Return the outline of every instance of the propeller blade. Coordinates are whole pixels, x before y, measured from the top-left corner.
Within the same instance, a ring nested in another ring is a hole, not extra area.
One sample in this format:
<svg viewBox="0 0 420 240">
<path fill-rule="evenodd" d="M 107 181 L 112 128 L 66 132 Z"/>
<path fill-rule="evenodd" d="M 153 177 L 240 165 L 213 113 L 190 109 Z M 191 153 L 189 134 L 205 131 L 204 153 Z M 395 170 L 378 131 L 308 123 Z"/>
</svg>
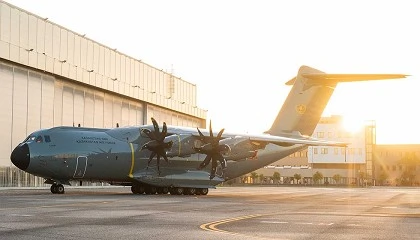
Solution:
<svg viewBox="0 0 420 240">
<path fill-rule="evenodd" d="M 210 137 L 213 138 L 212 126 L 211 121 L 210 119 L 209 125 Z"/>
<path fill-rule="evenodd" d="M 223 129 L 225 128 L 221 129 L 217 136 L 217 141 L 220 141 L 222 135 L 225 129 Z"/>
<path fill-rule="evenodd" d="M 217 159 L 213 158 L 212 163 L 212 167 L 210 177 L 210 179 L 213 179 L 215 176 L 216 171 L 217 167 Z"/>
<path fill-rule="evenodd" d="M 201 136 L 203 140 L 205 136 L 203 134 L 199 129 L 197 126 L 197 129 L 200 136 L 200 138 Z"/>
<path fill-rule="evenodd" d="M 218 164 L 220 162 L 223 170 L 226 169 L 226 161 L 223 156 L 222 152 L 226 151 L 226 145 L 219 146 L 219 143 L 222 138 L 222 135 L 225 129 L 224 128 L 220 130 L 216 137 L 215 137 L 213 133 L 211 119 L 209 125 L 209 131 L 210 137 L 205 137 L 203 133 L 197 128 L 199 134 L 201 138 L 206 140 L 206 144 L 205 144 L 200 147 L 195 148 L 198 153 L 202 153 L 206 155 L 205 159 L 201 162 L 197 169 L 200 170 L 206 167 L 212 160 L 212 166 L 210 174 L 210 179 L 213 179 L 215 176 Z"/>
<path fill-rule="evenodd" d="M 165 122 L 163 124 L 162 134 L 161 132 L 160 141 L 164 142 L 163 141 L 167 134 L 167 126 Z"/>
<path fill-rule="evenodd" d="M 226 169 L 226 164 L 227 164 L 225 159 L 221 153 L 218 153 L 216 157 L 215 155 L 215 157 L 217 161 L 215 162 L 219 161 L 221 163 L 222 169 Z"/>
<path fill-rule="evenodd" d="M 149 157 L 148 166 L 150 163 L 157 154 L 154 152 L 153 151 Z"/>
<path fill-rule="evenodd" d="M 141 150 L 146 149 L 147 149 L 151 152 L 148 163 L 148 166 L 155 156 L 157 156 L 157 166 L 159 174 L 160 174 L 160 159 L 162 158 L 168 163 L 170 162 L 169 161 L 166 154 L 166 149 L 172 146 L 172 141 L 166 143 L 164 142 L 165 138 L 168 135 L 167 130 L 168 132 L 167 126 L 165 122 L 163 122 L 163 125 L 162 132 L 160 132 L 159 126 L 157 122 L 154 118 L 151 118 L 153 125 L 153 131 L 146 129 L 143 130 L 143 133 L 147 135 L 151 140 L 142 146 Z"/>
<path fill-rule="evenodd" d="M 210 162 L 211 158 L 212 159 L 210 155 L 207 155 L 204 161 L 201 163 L 200 164 L 198 168 L 198 170 L 200 170 L 207 166 Z"/>
<path fill-rule="evenodd" d="M 158 172 L 160 172 L 160 156 L 158 153 L 157 158 L 157 164 Z"/>
<path fill-rule="evenodd" d="M 154 132 L 153 132 L 148 129 L 143 129 L 142 132 L 147 135 L 150 139 L 155 140 L 156 140 L 156 136 L 155 136 Z"/>
<path fill-rule="evenodd" d="M 163 155 L 162 156 L 167 163 L 169 163 L 169 161 L 167 157 L 166 153 Z"/>
<path fill-rule="evenodd" d="M 160 132 L 159 127 L 156 120 L 152 117 L 151 119 L 153 124 L 156 135 L 159 135 Z"/>
</svg>

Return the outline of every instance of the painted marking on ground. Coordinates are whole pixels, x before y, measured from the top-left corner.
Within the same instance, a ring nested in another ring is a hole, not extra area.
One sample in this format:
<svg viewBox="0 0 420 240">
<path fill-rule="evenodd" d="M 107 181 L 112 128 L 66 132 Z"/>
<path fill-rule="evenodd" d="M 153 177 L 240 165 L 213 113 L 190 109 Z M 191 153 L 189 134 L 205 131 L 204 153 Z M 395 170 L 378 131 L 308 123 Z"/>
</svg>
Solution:
<svg viewBox="0 0 420 240">
<path fill-rule="evenodd" d="M 207 231 L 222 233 L 233 235 L 244 235 L 238 233 L 226 231 L 227 230 L 222 230 L 216 227 L 222 224 L 231 223 L 237 221 L 265 216 L 272 215 L 270 214 L 265 214 L 267 215 L 261 214 L 256 214 L 254 215 L 249 215 L 232 218 L 225 219 L 208 223 L 207 223 L 200 225 L 200 228 Z"/>
</svg>

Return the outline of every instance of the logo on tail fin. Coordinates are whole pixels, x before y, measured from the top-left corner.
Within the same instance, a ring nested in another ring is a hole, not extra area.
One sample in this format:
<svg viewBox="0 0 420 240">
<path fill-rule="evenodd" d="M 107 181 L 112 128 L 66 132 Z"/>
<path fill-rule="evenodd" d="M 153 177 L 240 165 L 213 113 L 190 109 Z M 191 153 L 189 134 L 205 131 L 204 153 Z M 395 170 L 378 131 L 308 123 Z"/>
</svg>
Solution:
<svg viewBox="0 0 420 240">
<path fill-rule="evenodd" d="M 295 107 L 297 108 L 295 108 L 297 113 L 301 115 L 303 115 L 306 111 L 306 105 L 300 104 Z"/>
</svg>

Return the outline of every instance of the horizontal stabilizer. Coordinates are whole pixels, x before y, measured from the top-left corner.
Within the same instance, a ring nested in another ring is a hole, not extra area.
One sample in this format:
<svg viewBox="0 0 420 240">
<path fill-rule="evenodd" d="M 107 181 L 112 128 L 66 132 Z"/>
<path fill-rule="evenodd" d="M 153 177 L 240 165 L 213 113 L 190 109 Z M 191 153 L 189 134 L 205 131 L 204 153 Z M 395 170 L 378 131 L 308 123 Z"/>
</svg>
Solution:
<svg viewBox="0 0 420 240">
<path fill-rule="evenodd" d="M 410 75 L 402 74 L 388 74 L 384 73 L 378 74 L 331 74 L 306 66 L 300 66 L 297 76 L 288 81 L 285 85 L 293 85 L 291 90 L 276 118 L 271 128 L 266 133 L 273 135 L 277 135 L 281 136 L 294 131 L 299 131 L 301 134 L 311 136 L 337 84 L 343 82 L 350 82 L 376 80 L 393 79 L 405 78 Z"/>
<path fill-rule="evenodd" d="M 329 82 L 329 81 L 334 82 L 346 82 L 365 81 L 374 80 L 395 79 L 404 78 L 410 75 L 400 74 L 337 74 L 315 73 L 309 73 L 307 74 L 302 74 L 302 77 L 312 80 L 311 82 L 314 84 L 319 83 L 319 84 Z M 286 85 L 292 85 L 296 82 L 296 77 L 295 77 L 287 82 L 286 81 Z"/>
</svg>

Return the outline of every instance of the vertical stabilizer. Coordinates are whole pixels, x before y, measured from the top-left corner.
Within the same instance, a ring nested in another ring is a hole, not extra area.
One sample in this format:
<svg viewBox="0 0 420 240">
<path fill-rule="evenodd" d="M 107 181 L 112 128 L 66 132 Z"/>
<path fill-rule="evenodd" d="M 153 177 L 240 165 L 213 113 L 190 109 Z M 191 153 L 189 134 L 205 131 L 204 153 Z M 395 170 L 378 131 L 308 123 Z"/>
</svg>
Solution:
<svg viewBox="0 0 420 240">
<path fill-rule="evenodd" d="M 376 80 L 402 78 L 408 76 L 401 74 L 328 74 L 313 68 L 306 66 L 301 66 L 296 77 L 286 83 L 286 85 L 293 85 L 293 86 L 286 99 L 272 126 L 267 132 L 273 135 L 279 135 L 292 132 L 297 131 L 304 135 L 312 135 L 315 128 L 318 123 L 325 108 L 338 82 L 348 82 L 370 80 Z"/>
</svg>

